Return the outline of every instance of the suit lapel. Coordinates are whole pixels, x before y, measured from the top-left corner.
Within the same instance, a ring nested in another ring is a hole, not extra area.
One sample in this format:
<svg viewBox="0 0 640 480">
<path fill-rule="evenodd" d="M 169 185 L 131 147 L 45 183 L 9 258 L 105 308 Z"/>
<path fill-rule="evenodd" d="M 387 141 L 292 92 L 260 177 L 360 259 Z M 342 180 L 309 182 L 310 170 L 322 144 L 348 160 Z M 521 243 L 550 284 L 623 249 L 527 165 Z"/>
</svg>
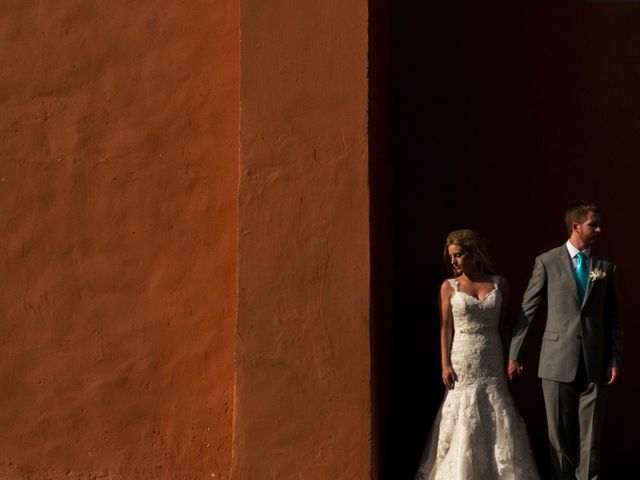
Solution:
<svg viewBox="0 0 640 480">
<path fill-rule="evenodd" d="M 577 303 L 581 302 L 580 301 L 578 293 L 576 280 L 573 267 L 572 260 L 566 247 L 564 244 L 560 251 L 559 259 L 562 269 L 565 274 L 567 278 L 567 283 L 575 298 Z"/>
</svg>

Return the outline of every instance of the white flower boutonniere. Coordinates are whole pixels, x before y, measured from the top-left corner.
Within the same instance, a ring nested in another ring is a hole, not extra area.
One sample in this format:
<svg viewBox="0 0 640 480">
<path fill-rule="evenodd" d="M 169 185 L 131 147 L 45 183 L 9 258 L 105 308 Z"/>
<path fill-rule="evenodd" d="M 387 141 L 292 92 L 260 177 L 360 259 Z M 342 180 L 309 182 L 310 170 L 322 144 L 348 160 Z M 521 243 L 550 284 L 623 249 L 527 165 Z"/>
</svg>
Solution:
<svg viewBox="0 0 640 480">
<path fill-rule="evenodd" d="M 594 269 L 594 270 L 590 272 L 590 279 L 594 282 L 603 279 L 607 277 L 607 275 L 603 270 L 599 269 Z"/>
</svg>

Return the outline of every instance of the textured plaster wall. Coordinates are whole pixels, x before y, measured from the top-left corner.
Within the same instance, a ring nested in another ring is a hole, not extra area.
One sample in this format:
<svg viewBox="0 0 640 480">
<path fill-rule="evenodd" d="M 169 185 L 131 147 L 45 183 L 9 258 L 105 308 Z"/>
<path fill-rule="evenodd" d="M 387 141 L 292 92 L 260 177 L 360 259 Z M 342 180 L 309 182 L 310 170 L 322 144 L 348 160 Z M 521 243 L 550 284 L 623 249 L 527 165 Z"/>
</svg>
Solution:
<svg viewBox="0 0 640 480">
<path fill-rule="evenodd" d="M 0 3 L 0 275 L 1 354 L 0 359 L 0 479 L 111 479 L 228 478 L 230 468 L 235 305 L 239 68 L 239 1 L 124 1 L 48 0 L 30 1 L 8 0 Z"/>
<path fill-rule="evenodd" d="M 234 424 L 234 479 L 370 479 L 371 427 L 370 384 L 367 105 L 367 1 L 345 3 L 335 0 L 274 0 L 266 7 L 262 0 L 249 0 L 241 2 L 241 143 L 238 269 L 239 275 L 235 419 Z"/>
</svg>

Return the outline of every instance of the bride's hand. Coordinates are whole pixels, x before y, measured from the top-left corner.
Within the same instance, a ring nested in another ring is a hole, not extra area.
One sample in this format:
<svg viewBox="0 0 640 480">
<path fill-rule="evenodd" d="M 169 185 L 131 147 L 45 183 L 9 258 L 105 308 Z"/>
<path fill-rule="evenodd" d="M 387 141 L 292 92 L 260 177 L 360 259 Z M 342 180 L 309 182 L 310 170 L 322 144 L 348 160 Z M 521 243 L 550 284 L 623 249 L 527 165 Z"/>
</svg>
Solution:
<svg viewBox="0 0 640 480">
<path fill-rule="evenodd" d="M 452 390 L 456 381 L 458 381 L 457 375 L 455 371 L 451 365 L 443 366 L 442 376 L 442 380 L 445 386 L 448 390 Z"/>
</svg>

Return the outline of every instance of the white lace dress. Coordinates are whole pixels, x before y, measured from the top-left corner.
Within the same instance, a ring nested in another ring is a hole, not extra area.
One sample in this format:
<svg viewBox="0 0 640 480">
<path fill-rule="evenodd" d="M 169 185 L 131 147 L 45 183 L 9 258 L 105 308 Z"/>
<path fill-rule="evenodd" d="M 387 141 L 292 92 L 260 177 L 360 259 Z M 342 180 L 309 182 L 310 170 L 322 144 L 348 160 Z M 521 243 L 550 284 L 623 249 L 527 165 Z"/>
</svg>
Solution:
<svg viewBox="0 0 640 480">
<path fill-rule="evenodd" d="M 525 425 L 515 407 L 507 387 L 502 346 L 498 328 L 502 296 L 498 289 L 499 277 L 493 277 L 494 289 L 490 294 L 481 300 L 459 291 L 458 283 L 455 279 L 448 280 L 455 291 L 451 298 L 454 330 L 451 354 L 451 361 L 458 378 L 454 389 L 446 391 L 443 403 L 438 413 L 415 480 L 482 480 L 505 479 L 522 480 L 539 479 L 527 436 Z"/>
</svg>

